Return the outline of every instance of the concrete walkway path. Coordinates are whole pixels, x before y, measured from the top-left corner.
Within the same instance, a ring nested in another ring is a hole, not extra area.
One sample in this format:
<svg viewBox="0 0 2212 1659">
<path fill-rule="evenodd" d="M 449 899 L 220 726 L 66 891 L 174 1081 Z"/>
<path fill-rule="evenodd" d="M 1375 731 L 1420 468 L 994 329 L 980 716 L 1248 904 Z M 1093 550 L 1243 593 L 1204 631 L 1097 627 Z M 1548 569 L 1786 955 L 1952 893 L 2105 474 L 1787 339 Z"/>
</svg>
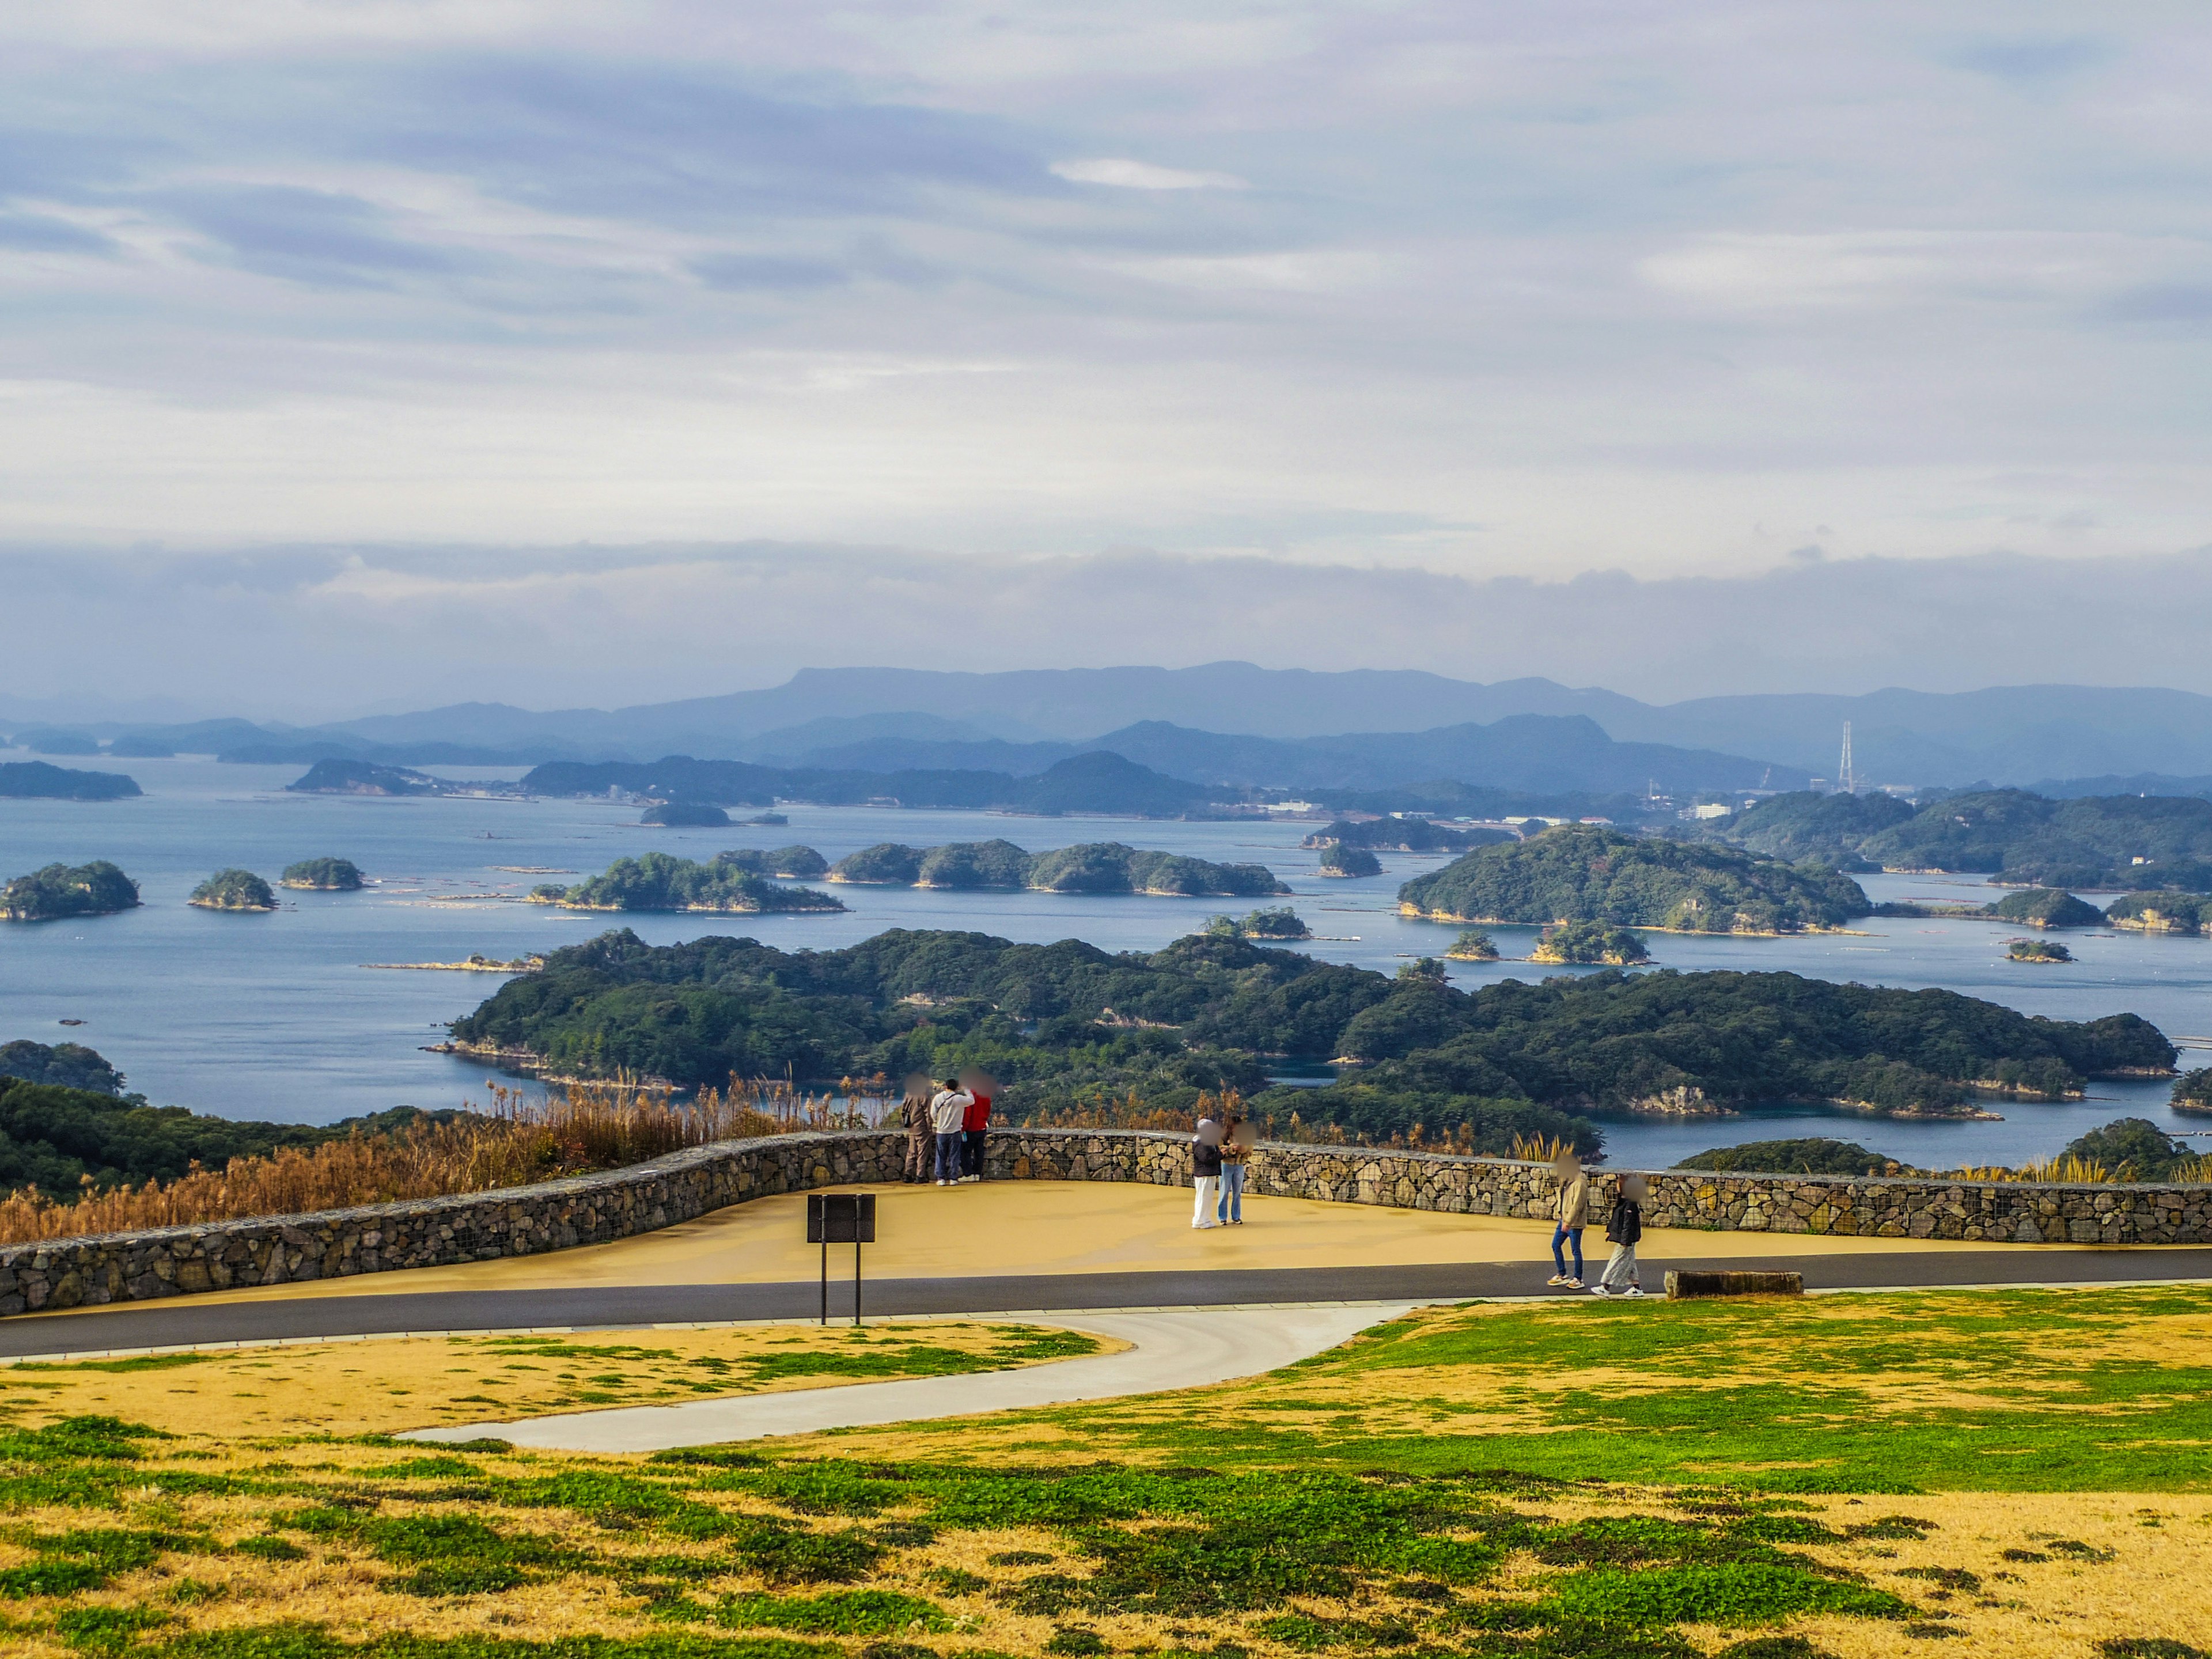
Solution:
<svg viewBox="0 0 2212 1659">
<path fill-rule="evenodd" d="M 1022 1321 L 1109 1335 L 1133 1345 L 1113 1354 L 998 1372 L 927 1378 L 552 1416 L 508 1423 L 480 1423 L 413 1431 L 402 1439 L 450 1443 L 492 1437 L 531 1448 L 588 1453 L 637 1453 L 853 1427 L 938 1419 L 1188 1389 L 1267 1372 L 1331 1348 L 1367 1328 L 1401 1315 L 1417 1304 L 1387 1303 L 1320 1307 L 1130 1312 L 1068 1317 L 1024 1314 Z"/>
</svg>

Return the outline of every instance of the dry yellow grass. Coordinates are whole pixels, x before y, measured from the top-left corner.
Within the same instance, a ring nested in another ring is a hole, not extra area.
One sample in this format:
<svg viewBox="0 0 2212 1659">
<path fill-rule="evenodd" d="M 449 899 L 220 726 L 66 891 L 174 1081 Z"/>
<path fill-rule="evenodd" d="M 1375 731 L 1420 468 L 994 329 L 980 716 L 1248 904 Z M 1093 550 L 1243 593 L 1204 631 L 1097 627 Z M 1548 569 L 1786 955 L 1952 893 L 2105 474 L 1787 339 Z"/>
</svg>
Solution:
<svg viewBox="0 0 2212 1659">
<path fill-rule="evenodd" d="M 538 1337 L 428 1337 L 213 1352 L 131 1360 L 18 1364 L 0 1369 L 0 1416 L 29 1427 L 76 1415 L 110 1414 L 201 1440 L 229 1443 L 251 1436 L 380 1433 L 572 1411 L 884 1381 L 941 1369 L 918 1360 L 902 1365 L 898 1356 L 921 1349 L 988 1356 L 1028 1328 L 976 1321 L 929 1321 L 860 1327 L 750 1326 L 708 1330 L 599 1331 Z M 750 1361 L 860 1355 L 866 1374 L 763 1375 Z M 1090 1338 L 1101 1353 L 1127 1346 L 1102 1336 Z"/>
</svg>

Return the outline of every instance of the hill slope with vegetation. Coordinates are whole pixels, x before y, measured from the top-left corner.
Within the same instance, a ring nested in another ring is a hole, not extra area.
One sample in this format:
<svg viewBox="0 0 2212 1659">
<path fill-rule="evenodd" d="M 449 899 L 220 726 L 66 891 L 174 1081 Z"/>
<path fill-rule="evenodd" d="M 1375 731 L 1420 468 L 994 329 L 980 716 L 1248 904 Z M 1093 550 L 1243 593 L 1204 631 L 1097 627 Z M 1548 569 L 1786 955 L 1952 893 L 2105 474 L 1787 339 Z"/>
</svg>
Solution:
<svg viewBox="0 0 2212 1659">
<path fill-rule="evenodd" d="M 1820 793 L 1801 791 L 1769 797 L 1732 817 L 1717 821 L 1706 834 L 1751 851 L 1793 863 L 1814 861 L 1850 871 L 1876 868 L 1860 857 L 1859 849 L 1867 840 L 1914 817 L 1915 808 L 1909 803 L 1885 793 Z"/>
<path fill-rule="evenodd" d="M 2131 1015 L 2082 1024 L 2035 1019 L 1955 994 L 1838 986 L 1785 974 L 1618 974 L 1457 990 L 1429 973 L 1387 976 L 1221 934 L 1192 935 L 1158 952 L 1113 954 L 1076 941 L 1028 945 L 977 933 L 895 930 L 840 951 L 791 952 L 726 936 L 651 947 L 624 930 L 554 953 L 540 970 L 514 979 L 452 1028 L 462 1048 L 582 1074 L 639 1073 L 692 1086 L 787 1074 L 803 1082 L 981 1067 L 1005 1080 L 1001 1111 L 1013 1121 L 1138 1094 L 1146 1104 L 1179 1110 L 1204 1089 L 1237 1087 L 1276 1116 L 1337 1125 L 1364 1138 L 1462 1131 L 1478 1149 L 1507 1152 L 1516 1133 L 1559 1134 L 1593 1152 L 1600 1136 L 1574 1109 L 1658 1108 L 1687 1092 L 1712 1110 L 1765 1100 L 1848 1099 L 1890 1111 L 1939 1112 L 1966 1099 L 1974 1084 L 2063 1097 L 2091 1074 L 2171 1068 L 2175 1051 L 2154 1029 Z M 1345 1062 L 1341 1080 L 1321 1090 L 1268 1089 L 1267 1073 L 1281 1057 Z"/>
<path fill-rule="evenodd" d="M 1947 797 L 1863 842 L 1860 855 L 1884 868 L 1984 873 L 2007 884 L 2087 888 L 2161 886 L 2202 892 L 2212 890 L 2212 802 L 2200 799 L 2123 796 L 2054 800 L 2019 789 Z"/>
<path fill-rule="evenodd" d="M 1693 932 L 1784 933 L 1842 924 L 1872 909 L 1857 884 L 1828 868 L 1793 866 L 1724 846 L 1635 837 L 1599 827 L 1562 824 L 1525 842 L 1481 848 L 1401 887 L 1401 910 L 1440 921 L 1540 924 L 1584 921 Z"/>
</svg>

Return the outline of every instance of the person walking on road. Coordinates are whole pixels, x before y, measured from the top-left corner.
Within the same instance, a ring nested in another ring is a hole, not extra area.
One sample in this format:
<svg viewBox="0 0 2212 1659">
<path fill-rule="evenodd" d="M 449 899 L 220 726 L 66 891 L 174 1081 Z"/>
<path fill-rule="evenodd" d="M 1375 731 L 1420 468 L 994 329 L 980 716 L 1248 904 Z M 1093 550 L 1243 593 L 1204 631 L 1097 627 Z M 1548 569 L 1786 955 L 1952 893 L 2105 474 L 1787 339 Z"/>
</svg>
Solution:
<svg viewBox="0 0 2212 1659">
<path fill-rule="evenodd" d="M 1243 1225 L 1240 1204 L 1245 1190 L 1248 1157 L 1257 1138 L 1249 1121 L 1234 1106 L 1224 1109 L 1223 1118 L 1224 1131 L 1221 1148 L 1221 1185 L 1216 1215 L 1216 1219 L 1228 1225 Z"/>
<path fill-rule="evenodd" d="M 949 1078 L 930 1103 L 936 1146 L 936 1185 L 944 1186 L 957 1185 L 960 1178 L 964 1136 L 963 1125 L 966 1110 L 973 1103 L 974 1097 Z"/>
<path fill-rule="evenodd" d="M 983 1178 L 984 1158 L 992 1100 L 982 1086 L 971 1083 L 967 1089 L 972 1102 L 965 1109 L 963 1121 L 963 1179 L 967 1182 L 981 1182 Z"/>
<path fill-rule="evenodd" d="M 1210 1229 L 1222 1225 L 1214 1214 L 1221 1181 L 1223 1126 L 1218 1120 L 1209 1116 L 1200 1119 L 1193 1141 L 1193 1168 L 1195 1198 L 1192 1225 L 1193 1229 Z"/>
<path fill-rule="evenodd" d="M 1555 1205 L 1556 1227 L 1552 1241 L 1556 1272 L 1547 1282 L 1552 1286 L 1583 1289 L 1583 1258 L 1580 1236 L 1588 1221 L 1588 1182 L 1576 1153 L 1565 1151 L 1554 1162 L 1553 1170 L 1557 1188 Z M 1571 1243 L 1574 1268 L 1570 1273 L 1562 1246 Z"/>
<path fill-rule="evenodd" d="M 1628 1173 L 1620 1179 L 1619 1194 L 1609 1218 L 1605 1237 L 1615 1246 L 1598 1283 L 1589 1288 L 1600 1297 L 1642 1297 L 1637 1261 L 1637 1246 L 1642 1233 L 1642 1206 L 1648 1195 L 1648 1183 L 1641 1174 Z"/>
<path fill-rule="evenodd" d="M 902 1107 L 902 1121 L 908 1134 L 902 1178 L 908 1184 L 920 1184 L 930 1181 L 934 1150 L 934 1125 L 932 1109 L 933 1091 L 927 1077 L 918 1075 L 908 1081 Z"/>
</svg>

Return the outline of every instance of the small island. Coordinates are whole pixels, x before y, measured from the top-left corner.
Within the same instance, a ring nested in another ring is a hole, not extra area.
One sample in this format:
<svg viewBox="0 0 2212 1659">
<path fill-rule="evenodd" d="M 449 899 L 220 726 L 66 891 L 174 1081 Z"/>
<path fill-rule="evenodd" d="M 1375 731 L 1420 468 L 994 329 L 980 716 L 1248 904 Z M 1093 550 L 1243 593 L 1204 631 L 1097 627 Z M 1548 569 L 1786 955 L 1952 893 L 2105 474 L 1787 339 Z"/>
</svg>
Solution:
<svg viewBox="0 0 2212 1659">
<path fill-rule="evenodd" d="M 2179 1113 L 2196 1115 L 2212 1115 L 2212 1066 L 2193 1070 L 2179 1077 L 2173 1085 L 2170 1103 L 2172 1109 Z"/>
<path fill-rule="evenodd" d="M 640 824 L 651 827 L 729 827 L 732 821 L 727 812 L 719 806 L 697 801 L 674 800 L 653 803 L 641 817 Z"/>
<path fill-rule="evenodd" d="M 434 795 L 448 792 L 450 787 L 440 779 L 417 770 L 361 760 L 331 758 L 316 762 L 301 778 L 285 787 L 288 793 L 327 793 L 385 797 Z"/>
<path fill-rule="evenodd" d="M 2020 963 L 2071 963 L 2075 959 L 2068 947 L 2055 940 L 2018 939 L 2008 942 L 2007 960 Z"/>
<path fill-rule="evenodd" d="M 1274 941 L 1310 939 L 1314 937 L 1310 927 L 1288 906 L 1253 910 L 1241 920 L 1224 915 L 1212 917 L 1206 931 L 1210 937 L 1246 938 Z"/>
<path fill-rule="evenodd" d="M 364 968 L 374 969 L 477 972 L 520 974 L 536 972 L 544 965 L 544 957 L 539 954 L 504 961 L 487 957 L 479 953 L 473 953 L 459 962 L 380 963 L 362 964 Z"/>
<path fill-rule="evenodd" d="M 2212 896 L 2169 890 L 2130 893 L 2108 906 L 2104 915 L 2108 923 L 2116 928 L 2137 932 L 2191 935 L 2212 930 Z"/>
<path fill-rule="evenodd" d="M 827 860 L 814 848 L 799 844 L 765 851 L 753 848 L 726 849 L 715 855 L 716 861 L 756 874 L 787 879 L 817 879 L 827 875 L 830 867 Z"/>
<path fill-rule="evenodd" d="M 640 857 L 618 859 L 600 876 L 574 885 L 540 884 L 528 894 L 529 902 L 572 909 L 623 911 L 681 911 L 730 914 L 769 914 L 842 911 L 846 907 L 836 897 L 808 888 L 780 886 L 757 870 L 722 854 L 705 863 L 648 852 Z"/>
<path fill-rule="evenodd" d="M 1630 966 L 1649 962 L 1649 951 L 1635 933 L 1597 921 L 1571 921 L 1547 929 L 1529 961 L 1553 964 Z"/>
<path fill-rule="evenodd" d="M 919 886 L 960 890 L 1024 889 L 1066 893 L 1254 897 L 1286 896 L 1291 891 L 1263 865 L 1220 863 L 1113 842 L 1081 844 L 1033 855 L 1008 841 L 994 840 L 920 848 L 884 842 L 851 854 L 830 870 L 829 879 L 842 884 Z"/>
<path fill-rule="evenodd" d="M 0 763 L 0 799 L 51 799 L 84 801 L 101 801 L 138 797 L 143 793 L 135 781 L 124 774 L 60 768 L 44 762 Z"/>
<path fill-rule="evenodd" d="M 1449 959 L 1458 961 L 1498 961 L 1501 956 L 1490 934 L 1479 929 L 1462 930 L 1455 942 L 1444 953 Z"/>
<path fill-rule="evenodd" d="M 283 871 L 280 884 L 286 888 L 306 890 L 337 891 L 358 890 L 364 885 L 361 871 L 350 861 L 343 858 L 327 857 L 295 862 Z"/>
<path fill-rule="evenodd" d="M 1382 866 L 1374 853 L 1364 848 L 1349 845 L 1342 841 L 1333 841 L 1324 844 L 1320 850 L 1319 873 L 1325 877 L 1347 878 L 1377 876 L 1382 873 Z"/>
<path fill-rule="evenodd" d="M 2033 888 L 2012 893 L 1983 908 L 1980 914 L 1990 919 L 2041 928 L 2094 927 L 2106 925 L 2106 915 L 2062 888 Z"/>
<path fill-rule="evenodd" d="M 253 872 L 238 867 L 219 871 L 195 888 L 186 902 L 195 907 L 234 912 L 267 912 L 276 908 L 276 896 L 269 884 Z"/>
<path fill-rule="evenodd" d="M 111 861 L 94 860 L 79 867 L 56 863 L 9 881 L 0 891 L 0 920 L 33 921 L 115 913 L 140 905 L 139 886 Z"/>
</svg>

